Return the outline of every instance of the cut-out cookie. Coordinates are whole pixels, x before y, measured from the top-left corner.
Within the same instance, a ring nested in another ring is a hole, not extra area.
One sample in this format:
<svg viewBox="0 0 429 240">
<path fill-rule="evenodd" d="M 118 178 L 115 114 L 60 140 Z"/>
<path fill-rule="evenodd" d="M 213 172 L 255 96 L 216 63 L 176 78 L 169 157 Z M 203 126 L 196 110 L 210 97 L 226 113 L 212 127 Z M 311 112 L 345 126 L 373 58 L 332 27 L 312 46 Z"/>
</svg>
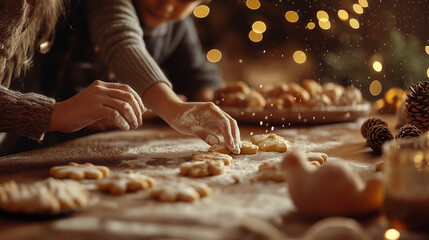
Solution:
<svg viewBox="0 0 429 240">
<path fill-rule="evenodd" d="M 228 165 L 231 163 L 232 159 L 232 157 L 226 154 L 221 153 L 217 152 L 209 152 L 197 151 L 192 154 L 191 161 L 197 161 L 216 160 L 223 161 L 224 165 Z"/>
<path fill-rule="evenodd" d="M 254 154 L 258 153 L 259 147 L 251 142 L 243 140 L 241 143 L 240 154 Z M 226 147 L 225 143 L 220 143 L 212 146 L 207 150 L 210 152 L 216 152 L 225 154 L 229 154 L 231 153 L 229 149 Z"/>
<path fill-rule="evenodd" d="M 315 161 L 319 163 L 318 167 L 319 166 L 324 163 L 328 159 L 328 155 L 326 153 L 318 152 L 309 152 L 305 153 L 308 158 L 309 161 L 311 162 Z"/>
<path fill-rule="evenodd" d="M 108 191 L 113 194 L 123 194 L 127 192 L 131 192 L 140 190 L 144 190 L 154 186 L 156 181 L 152 178 L 139 173 L 135 173 L 131 170 L 127 170 L 127 171 L 119 173 L 115 173 L 104 179 L 98 181 L 97 185 L 99 190 L 104 191 Z"/>
<path fill-rule="evenodd" d="M 211 196 L 212 192 L 211 188 L 209 188 L 206 184 L 202 183 L 195 182 L 189 181 L 184 182 L 169 182 L 157 187 L 153 188 L 150 193 L 151 198 L 159 200 L 163 202 L 173 202 L 178 201 L 193 202 L 199 200 L 203 197 L 207 197 Z"/>
<path fill-rule="evenodd" d="M 290 145 L 289 141 L 288 141 L 282 137 L 277 135 L 277 134 L 272 133 L 270 134 L 261 134 L 255 135 L 251 138 L 251 142 L 259 147 L 259 150 L 264 151 L 285 152 L 289 151 L 290 149 Z"/>
<path fill-rule="evenodd" d="M 61 179 L 66 178 L 70 178 L 75 180 L 90 179 L 99 179 L 103 178 L 111 173 L 108 168 L 104 166 L 97 166 L 90 163 L 80 164 L 71 161 L 68 165 L 62 166 L 55 166 L 50 169 L 50 173 L 53 177 Z"/>
<path fill-rule="evenodd" d="M 219 175 L 223 173 L 224 171 L 224 166 L 225 166 L 223 162 L 219 160 L 203 160 L 205 161 L 184 162 L 180 167 L 180 174 L 183 175 L 196 178 L 209 176 L 214 175 Z"/>
<path fill-rule="evenodd" d="M 217 143 L 219 144 L 215 144 L 208 149 L 209 152 L 215 152 L 224 154 L 228 154 L 232 153 L 230 151 L 225 144 L 226 143 Z"/>
<path fill-rule="evenodd" d="M 75 181 L 69 180 L 58 180 L 51 178 L 45 180 L 28 184 L 19 184 L 14 181 L 7 182 L 0 185 L 0 208 L 5 211 L 14 213 L 37 214 L 55 214 L 68 213 L 88 206 L 90 201 L 90 194 L 82 185 Z"/>
</svg>

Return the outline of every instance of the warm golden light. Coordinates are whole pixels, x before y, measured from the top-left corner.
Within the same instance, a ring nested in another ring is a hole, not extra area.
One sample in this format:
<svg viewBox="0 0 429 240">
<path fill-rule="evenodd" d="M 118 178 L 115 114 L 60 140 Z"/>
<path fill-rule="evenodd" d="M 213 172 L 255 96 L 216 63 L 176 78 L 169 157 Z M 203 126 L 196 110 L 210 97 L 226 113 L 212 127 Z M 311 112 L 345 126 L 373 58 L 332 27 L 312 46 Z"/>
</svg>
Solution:
<svg viewBox="0 0 429 240">
<path fill-rule="evenodd" d="M 261 4 L 259 0 L 248 0 L 246 1 L 246 5 L 249 9 L 253 10 L 256 10 L 260 8 Z"/>
<path fill-rule="evenodd" d="M 297 50 L 299 51 L 295 51 L 294 55 L 293 53 L 293 58 L 296 63 L 301 64 L 307 61 L 305 60 L 307 59 L 306 55 L 303 51 Z"/>
<path fill-rule="evenodd" d="M 318 25 L 319 23 L 320 28 L 324 29 L 322 30 L 327 30 L 331 28 L 331 24 L 329 20 L 327 21 L 325 21 L 319 20 Z"/>
<path fill-rule="evenodd" d="M 198 18 L 203 18 L 207 17 L 210 11 L 210 8 L 206 5 L 200 5 L 196 7 L 193 12 L 194 16 Z"/>
<path fill-rule="evenodd" d="M 383 68 L 382 64 L 378 61 L 374 61 L 373 64 L 373 69 L 377 72 L 381 72 Z"/>
<path fill-rule="evenodd" d="M 367 0 L 359 0 L 358 3 L 359 1 L 359 5 L 365 8 L 368 7 L 368 3 Z"/>
<path fill-rule="evenodd" d="M 317 17 L 319 21 L 329 21 L 329 16 L 327 12 L 322 10 L 321 10 L 317 12 Z"/>
<path fill-rule="evenodd" d="M 429 79 L 429 67 L 427 70 L 427 75 Z"/>
<path fill-rule="evenodd" d="M 350 26 L 354 29 L 359 29 L 360 25 L 359 21 L 357 19 L 353 18 L 352 17 L 349 21 Z"/>
<path fill-rule="evenodd" d="M 264 33 L 266 30 L 266 24 L 264 22 L 260 21 L 257 21 L 253 23 L 252 28 L 253 31 L 260 34 Z"/>
<path fill-rule="evenodd" d="M 264 36 L 260 33 L 256 33 L 256 32 L 252 30 L 250 31 L 248 36 L 251 41 L 254 42 L 258 42 L 262 41 L 263 37 Z"/>
<path fill-rule="evenodd" d="M 363 9 L 361 5 L 357 4 L 353 4 L 353 10 L 358 14 L 363 14 Z"/>
<path fill-rule="evenodd" d="M 341 8 L 338 12 L 338 16 L 340 20 L 345 21 L 347 21 L 349 17 L 349 16 L 348 12 L 342 9 Z"/>
<path fill-rule="evenodd" d="M 425 46 L 425 50 L 428 55 L 429 55 L 429 46 Z"/>
<path fill-rule="evenodd" d="M 394 229 L 388 229 L 385 233 L 385 239 L 388 240 L 398 240 L 400 236 L 400 235 L 399 231 L 398 231 Z"/>
<path fill-rule="evenodd" d="M 293 11 L 288 11 L 285 13 L 285 17 L 288 22 L 293 23 L 297 22 L 299 20 L 299 16 L 298 16 L 297 12 Z"/>
<path fill-rule="evenodd" d="M 211 50 L 207 53 L 207 57 L 208 61 L 215 63 L 220 61 L 222 57 L 222 52 L 217 49 L 213 49 Z"/>
<path fill-rule="evenodd" d="M 315 28 L 315 23 L 311 22 L 310 21 L 307 25 L 307 28 L 311 30 Z"/>
<path fill-rule="evenodd" d="M 369 87 L 370 92 L 373 96 L 377 96 L 381 93 L 382 89 L 382 86 L 380 82 L 381 81 L 375 80 L 370 84 L 370 89 Z"/>
</svg>

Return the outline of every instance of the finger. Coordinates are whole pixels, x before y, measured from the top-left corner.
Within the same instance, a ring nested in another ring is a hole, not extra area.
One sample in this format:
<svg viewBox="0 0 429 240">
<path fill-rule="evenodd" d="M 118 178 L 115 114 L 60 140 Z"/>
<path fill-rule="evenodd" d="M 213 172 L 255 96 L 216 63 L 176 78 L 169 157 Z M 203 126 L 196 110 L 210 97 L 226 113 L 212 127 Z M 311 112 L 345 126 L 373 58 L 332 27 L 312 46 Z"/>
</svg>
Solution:
<svg viewBox="0 0 429 240">
<path fill-rule="evenodd" d="M 208 144 L 211 146 L 220 143 L 220 140 L 216 135 L 205 128 L 200 126 L 192 126 L 191 129 L 192 132 L 197 136 L 203 140 Z"/>
<path fill-rule="evenodd" d="M 131 106 L 128 102 L 122 101 L 118 99 L 114 98 L 109 98 L 104 100 L 103 105 L 104 106 L 112 108 L 118 111 L 128 123 L 130 127 L 136 128 L 140 125 L 138 125 L 138 120 Z"/>
<path fill-rule="evenodd" d="M 240 149 L 241 149 L 241 139 L 240 132 L 237 121 L 228 114 L 222 111 L 228 119 L 229 119 L 232 133 L 233 137 L 234 145 Z"/>
<path fill-rule="evenodd" d="M 217 121 L 216 122 L 219 129 L 224 137 L 226 146 L 234 153 L 239 154 L 240 152 L 239 144 L 234 143 L 236 142 L 233 135 L 233 131 L 231 125 L 230 119 L 228 119 L 226 115 L 225 115 L 221 109 L 216 106 L 214 106 L 214 108 L 212 112 L 215 114 L 214 116 Z M 234 135 L 236 134 L 236 130 L 234 128 Z"/>
<path fill-rule="evenodd" d="M 130 129 L 130 125 L 129 124 L 121 114 L 116 110 L 110 107 L 104 106 L 97 112 L 97 113 L 95 121 L 107 119 L 111 121 L 112 121 L 112 123 L 122 130 L 128 130 Z"/>
<path fill-rule="evenodd" d="M 129 86 L 125 84 L 113 83 L 105 83 L 105 86 L 112 89 L 112 88 L 115 89 L 121 90 L 126 92 L 132 94 L 135 106 L 133 106 L 133 108 L 137 115 L 137 111 L 139 112 L 138 117 L 139 125 L 143 124 L 142 123 L 142 114 L 147 111 L 146 107 L 144 105 L 140 96 Z M 121 100 L 127 101 L 126 100 L 121 98 Z M 127 96 L 122 96 L 125 97 Z"/>
</svg>

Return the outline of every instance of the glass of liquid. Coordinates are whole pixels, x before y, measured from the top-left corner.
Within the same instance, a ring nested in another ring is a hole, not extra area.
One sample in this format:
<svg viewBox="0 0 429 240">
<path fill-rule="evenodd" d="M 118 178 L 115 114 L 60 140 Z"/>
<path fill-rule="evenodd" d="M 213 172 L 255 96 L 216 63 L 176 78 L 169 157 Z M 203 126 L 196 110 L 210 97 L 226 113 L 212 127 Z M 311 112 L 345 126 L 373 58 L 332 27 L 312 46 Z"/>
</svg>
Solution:
<svg viewBox="0 0 429 240">
<path fill-rule="evenodd" d="M 384 211 L 392 227 L 401 230 L 429 232 L 429 132 L 419 137 L 411 138 L 407 139 L 393 140 L 383 145 L 383 150 L 384 168 L 383 172 L 384 200 Z"/>
</svg>

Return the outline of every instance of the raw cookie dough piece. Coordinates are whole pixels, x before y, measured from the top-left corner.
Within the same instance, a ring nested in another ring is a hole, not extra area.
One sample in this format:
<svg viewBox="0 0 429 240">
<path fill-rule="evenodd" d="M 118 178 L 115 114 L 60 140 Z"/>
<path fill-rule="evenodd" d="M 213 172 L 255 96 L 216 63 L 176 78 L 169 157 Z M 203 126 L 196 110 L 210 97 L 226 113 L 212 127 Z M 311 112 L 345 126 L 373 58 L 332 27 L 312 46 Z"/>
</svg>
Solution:
<svg viewBox="0 0 429 240">
<path fill-rule="evenodd" d="M 271 160 L 266 162 L 265 162 L 259 166 L 259 169 L 257 173 L 256 179 L 260 181 L 268 181 L 283 182 L 287 181 L 286 173 L 282 170 L 281 165 L 281 160 Z"/>
<path fill-rule="evenodd" d="M 325 162 L 328 158 L 328 155 L 324 153 L 320 152 L 307 152 L 306 154 L 308 158 L 309 161 L 311 162 L 315 161 L 319 163 L 319 166 Z"/>
<path fill-rule="evenodd" d="M 249 141 L 241 141 L 241 145 L 242 145 L 241 149 L 240 154 L 255 154 L 258 152 L 259 148 L 258 146 Z M 230 154 L 230 150 L 226 147 L 225 143 L 220 143 L 212 146 L 207 150 L 210 152 L 216 152 L 226 154 Z"/>
<path fill-rule="evenodd" d="M 214 175 L 219 175 L 223 173 L 224 171 L 224 166 L 225 166 L 223 162 L 219 160 L 203 160 L 205 161 L 184 162 L 180 167 L 180 174 L 183 175 L 196 178 L 209 176 Z"/>
<path fill-rule="evenodd" d="M 270 134 L 261 134 L 255 135 L 251 138 L 251 142 L 259 147 L 259 150 L 264 151 L 285 152 L 289 151 L 290 147 L 289 141 L 288 141 L 282 137 L 277 135 L 277 134 L 272 133 Z"/>
<path fill-rule="evenodd" d="M 192 154 L 191 161 L 196 161 L 215 160 L 223 161 L 224 165 L 228 165 L 231 163 L 232 159 L 232 157 L 226 154 L 221 153 L 217 152 L 209 152 L 197 151 Z"/>
<path fill-rule="evenodd" d="M 99 181 L 97 185 L 99 190 L 104 191 L 108 191 L 113 194 L 123 194 L 126 192 L 131 192 L 140 190 L 144 190 L 154 186 L 156 182 L 153 178 L 143 175 L 139 173 L 135 173 L 131 170 L 127 170 L 127 171 L 119 173 L 115 173 L 106 178 Z"/>
<path fill-rule="evenodd" d="M 215 144 L 208 149 L 209 152 L 215 152 L 225 154 L 230 154 L 230 151 L 225 144 L 226 143 L 217 143 L 219 144 Z"/>
<path fill-rule="evenodd" d="M 69 180 L 59 180 L 52 178 L 28 184 L 19 184 L 14 181 L 6 182 L 0 185 L 0 208 L 6 212 L 32 214 L 54 214 L 67 213 L 85 207 L 89 205 L 89 193 L 82 185 L 75 181 Z"/>
<path fill-rule="evenodd" d="M 206 185 L 207 184 L 190 181 L 184 182 L 169 182 L 157 187 L 153 188 L 150 193 L 151 198 L 159 200 L 163 202 L 173 202 L 178 201 L 193 202 L 199 200 L 203 197 L 211 196 L 212 192 L 211 188 Z"/>
<path fill-rule="evenodd" d="M 68 165 L 62 166 L 55 166 L 50 169 L 50 173 L 53 177 L 61 179 L 66 178 L 70 178 L 75 180 L 90 179 L 100 179 L 106 177 L 110 172 L 108 168 L 104 166 L 97 166 L 90 163 L 80 164 L 71 161 Z"/>
</svg>

